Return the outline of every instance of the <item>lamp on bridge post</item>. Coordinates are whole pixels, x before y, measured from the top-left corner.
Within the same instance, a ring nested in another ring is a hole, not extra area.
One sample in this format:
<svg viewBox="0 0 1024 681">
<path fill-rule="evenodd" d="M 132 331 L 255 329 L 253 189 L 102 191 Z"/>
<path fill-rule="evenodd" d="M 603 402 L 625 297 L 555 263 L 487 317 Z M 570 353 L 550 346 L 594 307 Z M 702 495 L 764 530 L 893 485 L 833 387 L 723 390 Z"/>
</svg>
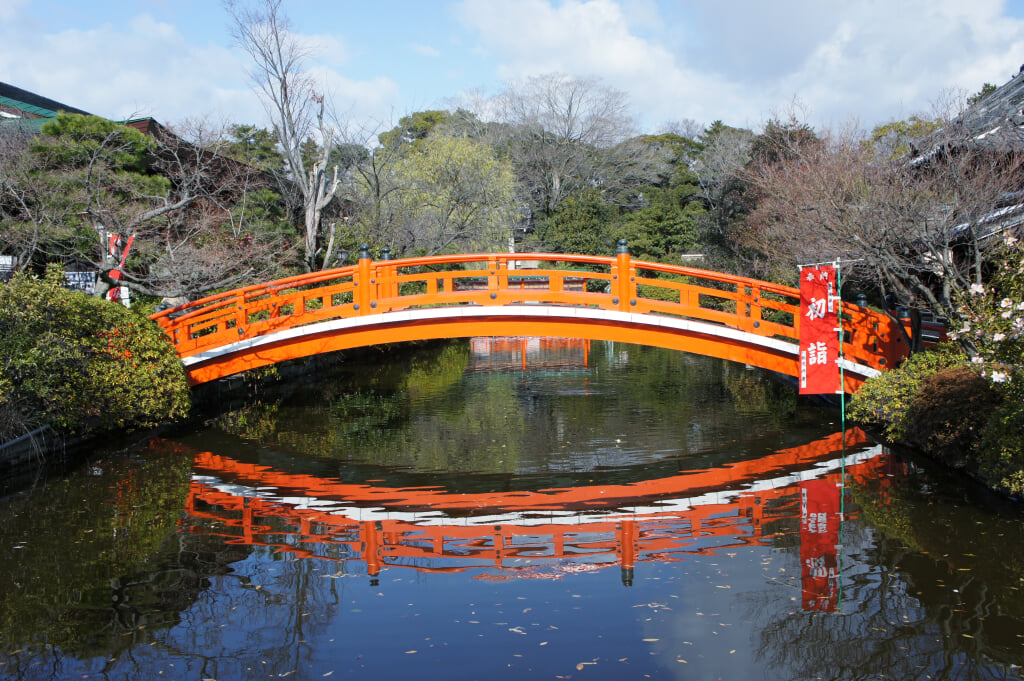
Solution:
<svg viewBox="0 0 1024 681">
<path fill-rule="evenodd" d="M 859 293 L 856 297 L 857 304 L 861 307 L 866 308 L 868 304 L 867 296 L 863 293 Z"/>
</svg>

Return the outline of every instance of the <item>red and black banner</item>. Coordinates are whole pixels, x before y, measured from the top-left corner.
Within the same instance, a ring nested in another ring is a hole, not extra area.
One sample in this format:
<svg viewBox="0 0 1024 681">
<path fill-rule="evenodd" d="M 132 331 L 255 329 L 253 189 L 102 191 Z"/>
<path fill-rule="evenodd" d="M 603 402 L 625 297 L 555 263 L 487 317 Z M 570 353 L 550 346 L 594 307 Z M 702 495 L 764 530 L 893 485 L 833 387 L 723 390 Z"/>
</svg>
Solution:
<svg viewBox="0 0 1024 681">
<path fill-rule="evenodd" d="M 836 269 L 834 265 L 820 265 L 801 268 L 800 300 L 801 319 L 799 328 L 800 370 L 800 394 L 810 394 L 837 393 L 840 389 L 838 322 L 837 315 L 839 302 L 836 285 Z"/>
<path fill-rule="evenodd" d="M 826 478 L 801 482 L 801 561 L 802 609 L 834 613 L 838 605 L 838 586 L 839 574 L 838 554 L 840 514 L 840 496 L 842 492 L 833 479 Z"/>
</svg>

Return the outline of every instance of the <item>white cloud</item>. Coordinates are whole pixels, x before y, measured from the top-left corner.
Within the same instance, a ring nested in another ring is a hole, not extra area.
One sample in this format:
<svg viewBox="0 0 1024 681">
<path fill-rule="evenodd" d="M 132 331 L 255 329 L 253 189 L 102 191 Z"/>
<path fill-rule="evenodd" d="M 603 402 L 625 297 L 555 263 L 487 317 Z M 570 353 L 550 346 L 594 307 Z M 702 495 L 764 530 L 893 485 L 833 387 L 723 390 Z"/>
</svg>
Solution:
<svg viewBox="0 0 1024 681">
<path fill-rule="evenodd" d="M 0 54 L 0 71 L 11 84 L 102 116 L 117 119 L 149 115 L 168 125 L 197 118 L 268 125 L 268 119 L 247 77 L 249 65 L 241 52 L 217 45 L 191 45 L 175 26 L 142 13 L 130 19 L 122 29 L 107 22 L 90 28 L 31 35 L 20 34 L 14 27 L 0 28 L 0 40 L 6 47 Z M 338 96 L 338 107 L 354 115 L 381 121 L 398 105 L 397 85 L 383 76 L 359 82 L 342 77 L 331 67 L 348 59 L 342 41 L 327 34 L 295 36 L 312 50 L 311 64 L 317 64 L 311 72 L 327 93 Z"/>
<path fill-rule="evenodd" d="M 612 86 L 628 92 L 649 128 L 661 120 L 692 118 L 706 123 L 719 118 L 733 124 L 752 126 L 798 100 L 806 106 L 812 123 L 840 122 L 852 116 L 869 125 L 923 111 L 949 87 L 975 91 L 986 81 L 1002 84 L 1017 68 L 1009 59 L 1024 58 L 1024 22 L 1003 15 L 1004 7 L 998 0 L 979 0 L 968 7 L 959 0 L 915 0 L 886 4 L 862 0 L 833 5 L 815 0 L 778 0 L 772 3 L 723 3 L 710 0 L 685 4 L 685 10 L 672 13 L 675 23 L 653 31 L 655 7 L 641 0 L 566 0 L 556 5 L 546 0 L 462 0 L 457 16 L 478 36 L 481 51 L 497 60 L 500 77 L 513 78 L 554 71 L 599 77 Z"/>
<path fill-rule="evenodd" d="M 4 0 L 0 5 L 0 23 L 13 23 L 20 15 L 23 9 L 28 6 L 30 0 Z"/>
<path fill-rule="evenodd" d="M 120 32 L 109 23 L 85 30 L 68 30 L 41 36 L 21 37 L 11 31 L 4 37 L 8 46 L 0 57 L 0 72 L 8 73 L 12 84 L 102 116 L 117 118 L 133 115 L 153 116 L 165 122 L 203 114 L 223 103 L 243 101 L 242 93 L 249 89 L 244 80 L 244 68 L 230 51 L 216 46 L 198 47 L 189 45 L 172 25 L 155 21 L 149 15 L 138 15 L 131 20 L 126 30 Z"/>
<path fill-rule="evenodd" d="M 418 44 L 409 45 L 413 51 L 423 56 L 431 57 L 433 58 L 440 57 L 440 51 L 433 47 L 426 45 Z"/>
</svg>

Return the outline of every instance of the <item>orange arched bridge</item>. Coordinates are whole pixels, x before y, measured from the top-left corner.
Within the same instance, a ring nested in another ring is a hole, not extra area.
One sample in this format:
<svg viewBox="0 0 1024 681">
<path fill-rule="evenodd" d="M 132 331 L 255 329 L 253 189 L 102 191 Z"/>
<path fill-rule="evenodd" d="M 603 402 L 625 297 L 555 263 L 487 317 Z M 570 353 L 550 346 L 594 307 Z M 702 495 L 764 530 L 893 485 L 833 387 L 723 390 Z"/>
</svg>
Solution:
<svg viewBox="0 0 1024 681">
<path fill-rule="evenodd" d="M 793 376 L 800 374 L 798 343 L 800 326 L 799 291 L 791 287 L 711 271 L 635 260 L 621 244 L 616 258 L 545 253 L 471 254 L 373 260 L 364 248 L 356 265 L 282 279 L 213 295 L 154 315 L 175 346 L 193 385 L 274 363 L 344 349 L 415 340 L 484 336 L 543 336 L 616 341 L 667 348 L 731 360 Z M 908 351 L 896 321 L 885 315 L 845 302 L 843 306 L 845 391 L 854 393 L 868 377 L 896 364 Z"/>
</svg>

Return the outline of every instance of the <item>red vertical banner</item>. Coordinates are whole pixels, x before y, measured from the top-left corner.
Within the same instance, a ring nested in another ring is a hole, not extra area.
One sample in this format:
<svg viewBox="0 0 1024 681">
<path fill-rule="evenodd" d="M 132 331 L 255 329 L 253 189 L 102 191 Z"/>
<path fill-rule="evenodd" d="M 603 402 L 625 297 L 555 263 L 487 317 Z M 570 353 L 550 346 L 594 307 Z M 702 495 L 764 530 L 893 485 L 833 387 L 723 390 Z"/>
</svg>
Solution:
<svg viewBox="0 0 1024 681">
<path fill-rule="evenodd" d="M 833 264 L 801 268 L 800 303 L 801 316 L 799 337 L 800 363 L 800 394 L 810 394 L 837 393 L 840 389 L 838 322 L 837 314 L 839 303 L 836 284 L 836 269 Z"/>
<path fill-rule="evenodd" d="M 827 478 L 801 482 L 801 559 L 802 609 L 832 612 L 836 610 L 838 597 L 838 552 L 841 490 L 831 476 Z"/>
</svg>

